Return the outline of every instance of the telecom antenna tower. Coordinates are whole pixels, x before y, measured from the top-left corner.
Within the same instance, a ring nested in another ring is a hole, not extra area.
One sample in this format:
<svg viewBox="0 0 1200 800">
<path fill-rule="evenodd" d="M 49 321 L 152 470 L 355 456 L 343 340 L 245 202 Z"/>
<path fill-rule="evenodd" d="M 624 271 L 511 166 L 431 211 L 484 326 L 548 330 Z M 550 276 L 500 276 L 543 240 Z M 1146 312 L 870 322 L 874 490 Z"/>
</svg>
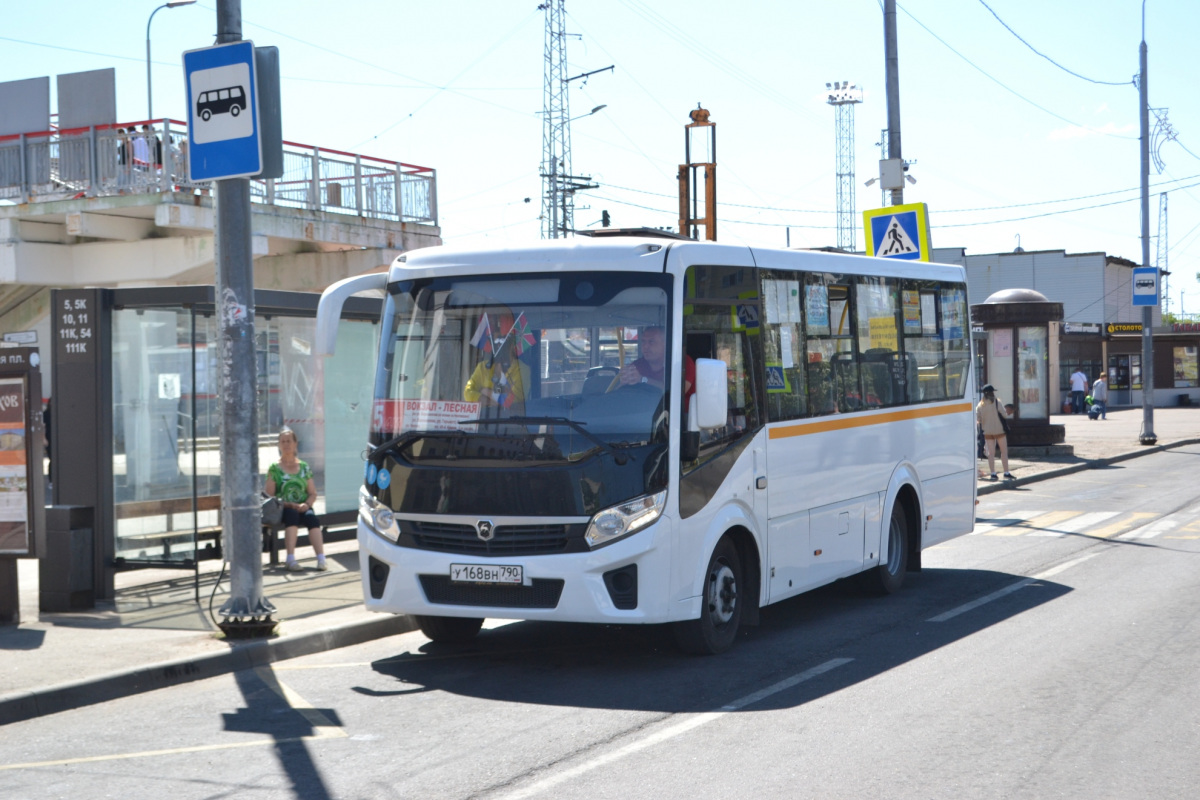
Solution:
<svg viewBox="0 0 1200 800">
<path fill-rule="evenodd" d="M 571 169 L 571 140 L 568 90 L 570 82 L 607 70 L 613 70 L 612 66 L 568 78 L 567 71 L 565 17 L 564 0 L 548 0 L 537 7 L 545 12 L 544 57 L 543 152 L 541 171 L 543 182 L 541 219 L 542 223 L 542 238 L 559 238 L 574 233 L 574 195 L 576 191 L 598 188 L 588 176 L 573 176 Z M 605 106 L 596 106 L 590 113 L 595 113 Z"/>
<path fill-rule="evenodd" d="M 854 107 L 863 100 L 862 90 L 848 80 L 825 85 L 828 91 L 827 102 L 835 108 L 836 156 L 836 223 L 838 248 L 854 252 L 858 227 L 856 219 L 854 137 Z"/>
</svg>

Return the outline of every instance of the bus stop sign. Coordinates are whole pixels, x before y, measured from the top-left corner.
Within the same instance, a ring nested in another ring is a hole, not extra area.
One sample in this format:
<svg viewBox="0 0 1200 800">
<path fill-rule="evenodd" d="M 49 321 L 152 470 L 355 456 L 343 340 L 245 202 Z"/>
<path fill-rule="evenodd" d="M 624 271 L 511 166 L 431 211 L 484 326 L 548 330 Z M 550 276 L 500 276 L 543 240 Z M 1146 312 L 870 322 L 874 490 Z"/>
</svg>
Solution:
<svg viewBox="0 0 1200 800">
<path fill-rule="evenodd" d="M 1134 268 L 1133 271 L 1132 306 L 1155 306 L 1159 304 L 1158 281 L 1158 268 L 1154 267 Z"/>
<path fill-rule="evenodd" d="M 253 176 L 262 172 L 262 148 L 256 68 L 255 49 L 252 41 L 245 40 L 184 52 L 183 59 L 188 110 L 188 167 L 190 179 L 194 181 L 215 180 Z"/>
</svg>

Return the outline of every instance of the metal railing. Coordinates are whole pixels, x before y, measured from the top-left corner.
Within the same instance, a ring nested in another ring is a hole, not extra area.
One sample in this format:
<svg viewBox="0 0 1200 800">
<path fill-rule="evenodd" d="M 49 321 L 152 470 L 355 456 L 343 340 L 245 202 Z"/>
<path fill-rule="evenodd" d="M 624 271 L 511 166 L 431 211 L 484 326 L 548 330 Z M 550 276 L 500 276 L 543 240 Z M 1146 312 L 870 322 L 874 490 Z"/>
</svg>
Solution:
<svg viewBox="0 0 1200 800">
<path fill-rule="evenodd" d="M 0 198 L 22 203 L 89 197 L 180 191 L 208 192 L 212 182 L 191 180 L 187 173 L 187 124 L 175 120 L 163 119 L 131 123 L 0 136 Z M 436 173 L 434 169 L 352 153 L 284 141 L 284 175 L 279 179 L 251 180 L 251 197 L 255 202 L 410 223 L 437 225 Z"/>
</svg>

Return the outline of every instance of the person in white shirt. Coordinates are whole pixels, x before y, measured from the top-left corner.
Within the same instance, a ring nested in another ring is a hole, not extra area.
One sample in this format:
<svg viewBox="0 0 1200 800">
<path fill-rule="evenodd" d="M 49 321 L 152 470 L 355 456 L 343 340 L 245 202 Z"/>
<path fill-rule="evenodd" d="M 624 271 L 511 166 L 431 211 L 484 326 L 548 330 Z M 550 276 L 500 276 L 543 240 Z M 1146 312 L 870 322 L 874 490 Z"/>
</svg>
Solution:
<svg viewBox="0 0 1200 800">
<path fill-rule="evenodd" d="M 1080 414 L 1085 412 L 1084 400 L 1088 387 L 1088 379 L 1081 369 L 1077 369 L 1070 377 L 1072 396 L 1072 405 L 1073 413 Z"/>
</svg>

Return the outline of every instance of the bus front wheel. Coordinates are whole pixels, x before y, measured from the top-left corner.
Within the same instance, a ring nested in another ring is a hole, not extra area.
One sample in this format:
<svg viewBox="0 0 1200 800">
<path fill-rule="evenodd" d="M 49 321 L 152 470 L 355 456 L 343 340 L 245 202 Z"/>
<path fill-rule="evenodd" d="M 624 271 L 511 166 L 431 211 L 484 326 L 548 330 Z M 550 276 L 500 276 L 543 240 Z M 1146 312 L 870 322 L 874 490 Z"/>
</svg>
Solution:
<svg viewBox="0 0 1200 800">
<path fill-rule="evenodd" d="M 483 618 L 464 618 L 429 616 L 416 616 L 416 621 L 422 633 L 434 642 L 445 643 L 465 643 L 473 640 L 483 625 Z"/>
<path fill-rule="evenodd" d="M 682 651 L 700 655 L 718 654 L 728 650 L 735 641 L 742 614 L 743 601 L 739 594 L 744 583 L 742 567 L 738 551 L 727 535 L 719 541 L 710 559 L 706 573 L 700 618 L 674 623 L 674 634 Z"/>
<path fill-rule="evenodd" d="M 903 584 L 907 570 L 908 548 L 908 526 L 904 508 L 900 502 L 896 502 L 893 507 L 889 525 L 886 560 L 862 573 L 864 588 L 873 594 L 886 595 L 898 591 Z"/>
</svg>

